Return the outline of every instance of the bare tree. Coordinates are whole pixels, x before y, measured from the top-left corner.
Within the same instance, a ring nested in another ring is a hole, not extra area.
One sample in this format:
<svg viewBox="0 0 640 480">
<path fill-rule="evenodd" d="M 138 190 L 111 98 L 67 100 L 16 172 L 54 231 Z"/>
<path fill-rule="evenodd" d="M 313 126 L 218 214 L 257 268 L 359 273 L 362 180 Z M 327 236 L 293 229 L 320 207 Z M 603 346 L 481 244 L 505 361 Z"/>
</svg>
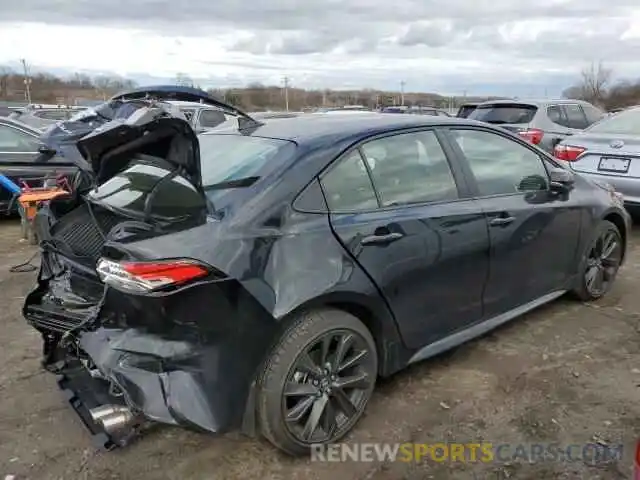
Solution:
<svg viewBox="0 0 640 480">
<path fill-rule="evenodd" d="M 597 63 L 593 62 L 581 72 L 581 81 L 580 83 L 565 90 L 564 96 L 571 98 L 576 98 L 585 100 L 600 106 L 604 105 L 606 101 L 608 87 L 610 86 L 613 73 L 611 69 L 605 67 L 601 61 Z"/>
<path fill-rule="evenodd" d="M 92 82 L 95 89 L 103 100 L 106 100 L 110 92 L 113 87 L 112 83 L 112 79 L 108 76 L 102 75 L 103 76 L 98 76 L 94 78 Z"/>
<path fill-rule="evenodd" d="M 192 78 L 186 74 L 181 72 L 176 75 L 175 82 L 176 80 L 176 85 L 181 86 L 193 87 L 194 86 L 194 82 Z"/>
<path fill-rule="evenodd" d="M 606 95 L 606 91 L 609 86 L 613 73 L 611 69 L 604 67 L 602 61 L 597 64 L 592 63 L 589 67 L 582 71 L 582 81 L 585 94 L 590 97 L 593 103 L 603 103 L 604 99 Z"/>
</svg>

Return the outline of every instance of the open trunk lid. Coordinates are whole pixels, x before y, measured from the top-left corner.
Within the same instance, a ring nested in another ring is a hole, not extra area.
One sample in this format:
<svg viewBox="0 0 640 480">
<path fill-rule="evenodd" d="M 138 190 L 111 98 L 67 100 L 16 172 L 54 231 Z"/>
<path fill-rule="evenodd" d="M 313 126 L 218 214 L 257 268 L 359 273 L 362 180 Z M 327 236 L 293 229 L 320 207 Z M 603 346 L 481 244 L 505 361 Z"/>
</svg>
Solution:
<svg viewBox="0 0 640 480">
<path fill-rule="evenodd" d="M 160 148 L 172 151 L 165 158 L 189 175 L 194 184 L 200 184 L 200 163 L 197 137 L 185 115 L 174 105 L 168 102 L 175 100 L 197 102 L 214 107 L 239 118 L 239 128 L 258 123 L 239 109 L 216 98 L 197 88 L 159 85 L 134 89 L 116 95 L 103 104 L 82 111 L 65 121 L 58 122 L 47 129 L 41 137 L 42 141 L 53 150 L 77 164 L 79 168 L 91 176 L 95 185 L 105 181 L 126 166 L 126 158 L 138 152 L 155 154 Z"/>
<path fill-rule="evenodd" d="M 71 198 L 57 199 L 40 210 L 36 216 L 35 225 L 41 244 L 41 265 L 36 288 L 26 297 L 23 311 L 26 318 L 42 332 L 67 332 L 92 319 L 97 313 L 106 293 L 96 270 L 97 263 L 108 249 L 126 259 L 128 243 L 178 232 L 206 223 L 210 205 L 202 189 L 199 141 L 189 122 L 168 99 L 192 101 L 196 99 L 252 121 L 239 110 L 216 99 L 199 90 L 176 87 L 150 87 L 120 94 L 91 111 L 81 113 L 67 122 L 61 122 L 47 132 L 48 144 L 77 162 L 78 166 L 91 178 L 90 188 L 78 189 Z"/>
</svg>

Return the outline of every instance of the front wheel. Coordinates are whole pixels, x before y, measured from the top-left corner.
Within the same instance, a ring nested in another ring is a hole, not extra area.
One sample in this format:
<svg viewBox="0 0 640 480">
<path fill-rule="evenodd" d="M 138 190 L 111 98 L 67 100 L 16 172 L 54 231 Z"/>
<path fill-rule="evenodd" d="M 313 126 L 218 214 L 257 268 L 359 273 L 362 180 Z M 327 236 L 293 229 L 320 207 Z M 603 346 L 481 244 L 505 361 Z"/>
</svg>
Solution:
<svg viewBox="0 0 640 480">
<path fill-rule="evenodd" d="M 601 222 L 595 233 L 594 237 L 581 264 L 578 281 L 574 293 L 580 300 L 585 301 L 595 300 L 605 295 L 610 289 L 615 279 L 621 263 L 623 252 L 622 237 L 619 230 L 615 224 L 606 220 Z"/>
<path fill-rule="evenodd" d="M 372 394 L 377 376 L 378 362 L 375 342 L 370 332 L 360 320 L 345 312 L 337 310 L 322 310 L 302 315 L 292 323 L 273 350 L 267 361 L 259 382 L 257 405 L 259 423 L 262 434 L 276 447 L 292 455 L 301 455 L 309 452 L 311 445 L 334 443 L 347 434 L 361 417 Z"/>
</svg>

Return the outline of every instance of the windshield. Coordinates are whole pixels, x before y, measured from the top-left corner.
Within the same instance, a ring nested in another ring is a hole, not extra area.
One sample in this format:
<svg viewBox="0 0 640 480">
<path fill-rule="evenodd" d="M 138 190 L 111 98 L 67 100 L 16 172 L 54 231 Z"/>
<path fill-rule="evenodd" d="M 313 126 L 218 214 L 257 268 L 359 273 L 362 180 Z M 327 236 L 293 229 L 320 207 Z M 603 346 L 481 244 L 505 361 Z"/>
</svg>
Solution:
<svg viewBox="0 0 640 480">
<path fill-rule="evenodd" d="M 612 134 L 619 134 L 640 135 L 640 108 L 635 108 L 635 109 L 623 111 L 618 113 L 613 116 L 604 118 L 589 128 L 585 130 L 591 133 Z"/>
<path fill-rule="evenodd" d="M 483 105 L 479 106 L 467 116 L 471 119 L 494 124 L 517 124 L 528 123 L 532 121 L 537 111 L 537 107 L 533 105 L 521 104 L 499 104 Z"/>
</svg>

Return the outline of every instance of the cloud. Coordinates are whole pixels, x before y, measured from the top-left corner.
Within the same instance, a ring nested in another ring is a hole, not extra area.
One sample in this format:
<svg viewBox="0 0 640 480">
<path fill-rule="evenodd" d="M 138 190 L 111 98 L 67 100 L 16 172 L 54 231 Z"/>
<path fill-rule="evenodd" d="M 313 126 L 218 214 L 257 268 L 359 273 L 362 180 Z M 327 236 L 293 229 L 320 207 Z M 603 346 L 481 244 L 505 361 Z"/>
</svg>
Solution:
<svg viewBox="0 0 640 480">
<path fill-rule="evenodd" d="M 0 64 L 8 64 L 22 57 L 43 68 L 102 70 L 137 77 L 172 78 L 179 71 L 212 83 L 250 81 L 275 82 L 288 74 L 294 83 L 337 88 L 347 85 L 397 89 L 401 78 L 407 82 L 407 89 L 430 91 L 440 88 L 481 88 L 492 84 L 513 91 L 531 89 L 561 91 L 557 83 L 576 76 L 589 61 L 605 60 L 621 77 L 640 72 L 640 4 L 635 0 L 538 0 L 534 3 L 509 0 L 474 1 L 470 0 L 405 0 L 398 5 L 382 0 L 284 0 L 265 2 L 191 0 L 187 3 L 164 0 L 112 0 L 96 5 L 95 0 L 0 0 Z"/>
</svg>

